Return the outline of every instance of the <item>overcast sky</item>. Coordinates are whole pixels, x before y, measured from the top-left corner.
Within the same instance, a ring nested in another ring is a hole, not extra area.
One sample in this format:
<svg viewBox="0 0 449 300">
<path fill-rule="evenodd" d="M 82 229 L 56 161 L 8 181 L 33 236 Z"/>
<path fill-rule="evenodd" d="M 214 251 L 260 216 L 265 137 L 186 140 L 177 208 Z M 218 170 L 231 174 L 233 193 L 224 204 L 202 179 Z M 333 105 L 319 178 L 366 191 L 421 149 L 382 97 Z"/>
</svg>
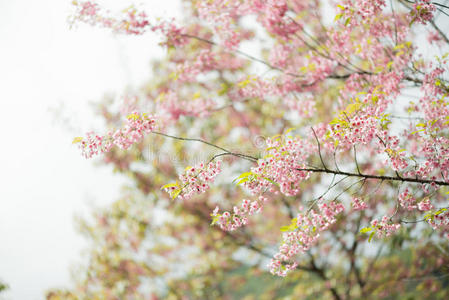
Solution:
<svg viewBox="0 0 449 300">
<path fill-rule="evenodd" d="M 106 30 L 92 28 L 86 25 L 70 30 L 66 20 L 70 12 L 70 0 L 22 0 L 18 1 L 0 0 L 0 125 L 1 131 L 0 168 L 0 279 L 9 284 L 10 290 L 4 294 L 3 299 L 43 299 L 45 290 L 54 287 L 64 287 L 70 283 L 69 266 L 81 260 L 80 252 L 86 245 L 84 240 L 75 232 L 74 214 L 86 214 L 92 205 L 106 205 L 118 197 L 120 187 L 125 181 L 118 175 L 113 175 L 109 167 L 95 167 L 93 161 L 82 158 L 77 148 L 71 144 L 73 137 L 84 134 L 87 130 L 100 127 L 89 107 L 89 102 L 99 100 L 105 92 L 121 94 L 127 86 L 136 86 L 149 76 L 149 58 L 163 55 L 163 50 L 157 45 L 160 40 L 152 34 L 139 37 L 115 37 Z M 144 6 L 151 16 L 176 16 L 176 0 L 165 1 L 147 0 Z M 108 7 L 124 9 L 130 3 L 126 1 L 103 1 Z"/>
</svg>

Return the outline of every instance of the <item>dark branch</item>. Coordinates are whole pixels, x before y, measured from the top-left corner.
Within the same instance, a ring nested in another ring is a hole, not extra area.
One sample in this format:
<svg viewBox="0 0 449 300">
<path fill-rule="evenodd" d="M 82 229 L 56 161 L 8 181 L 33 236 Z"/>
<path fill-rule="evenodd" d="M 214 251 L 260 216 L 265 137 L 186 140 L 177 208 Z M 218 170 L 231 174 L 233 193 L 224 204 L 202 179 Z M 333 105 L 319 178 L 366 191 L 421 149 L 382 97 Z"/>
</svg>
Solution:
<svg viewBox="0 0 449 300">
<path fill-rule="evenodd" d="M 430 184 L 434 183 L 441 186 L 449 186 L 449 182 L 435 180 L 431 180 L 415 178 L 402 177 L 386 176 L 366 174 L 361 173 L 361 174 L 347 172 L 327 169 L 315 168 L 298 168 L 295 170 L 300 171 L 318 173 L 324 173 L 340 175 L 344 175 L 350 177 L 357 177 L 367 179 L 373 179 L 385 181 L 395 181 L 415 183 Z"/>
</svg>

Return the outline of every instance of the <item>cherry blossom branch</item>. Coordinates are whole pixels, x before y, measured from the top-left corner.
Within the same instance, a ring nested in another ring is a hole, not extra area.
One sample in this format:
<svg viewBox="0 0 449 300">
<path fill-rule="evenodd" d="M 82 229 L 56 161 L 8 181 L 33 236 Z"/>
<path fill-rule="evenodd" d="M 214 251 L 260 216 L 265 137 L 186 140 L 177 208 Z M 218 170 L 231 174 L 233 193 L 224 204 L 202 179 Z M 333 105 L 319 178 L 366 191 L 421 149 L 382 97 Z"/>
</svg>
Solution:
<svg viewBox="0 0 449 300">
<path fill-rule="evenodd" d="M 449 44 L 449 39 L 441 29 L 437 26 L 433 20 L 429 20 L 431 21 L 429 22 L 432 26 L 440 35 L 445 41 L 445 42 Z M 412 3 L 414 4 L 415 2 L 408 0 L 398 0 L 402 5 L 411 10 L 412 8 L 405 3 Z M 443 10 L 438 8 L 439 11 L 444 13 L 446 15 L 448 14 L 443 11 Z M 437 3 L 433 3 L 431 4 L 438 5 Z M 442 6 L 441 4 L 438 6 Z M 447 8 L 446 6 L 445 8 Z"/>
<path fill-rule="evenodd" d="M 174 139 L 178 140 L 187 141 L 193 141 L 202 143 L 210 146 L 223 151 L 225 152 L 214 156 L 212 160 L 216 158 L 217 157 L 225 155 L 230 155 L 234 156 L 254 162 L 258 160 L 258 158 L 249 155 L 238 153 L 233 152 L 228 150 L 224 148 L 206 141 L 201 139 L 194 138 L 190 138 L 178 137 L 159 132 L 157 132 L 153 131 L 152 134 L 154 134 Z"/>
<path fill-rule="evenodd" d="M 416 183 L 427 184 L 431 184 L 433 183 L 442 186 L 449 186 L 449 182 L 435 180 L 431 180 L 415 178 L 400 177 L 388 176 L 375 175 L 367 174 L 359 173 L 361 174 L 334 170 L 329 169 L 315 168 L 297 168 L 296 170 L 298 171 L 318 173 L 325 173 L 339 175 L 344 175 L 350 177 L 358 177 L 366 179 L 372 179 L 390 181 L 396 181 Z"/>
<path fill-rule="evenodd" d="M 449 6 L 444 5 L 439 3 L 434 2 L 430 2 L 430 4 L 432 4 L 436 6 L 439 6 L 440 7 L 449 9 Z M 437 10 L 441 12 L 447 16 L 449 16 L 445 11 L 437 7 Z M 404 1 L 411 4 L 415 4 L 415 2 L 414 1 L 406 0 L 402 0 Z"/>
<path fill-rule="evenodd" d="M 412 224 L 419 223 L 423 222 L 428 221 L 425 217 L 424 219 L 412 220 L 404 220 L 400 219 L 399 222 L 406 224 Z M 449 209 L 449 206 L 445 207 L 436 208 L 435 210 L 438 211 L 440 210 Z"/>
<path fill-rule="evenodd" d="M 261 59 L 255 57 L 242 51 L 238 50 L 231 50 L 230 52 L 236 53 L 249 59 L 250 60 L 260 63 L 270 68 L 270 69 L 278 71 L 290 76 L 298 78 L 304 78 L 304 76 L 295 73 L 287 72 L 281 68 L 274 66 L 267 62 Z M 347 79 L 350 75 L 355 74 L 366 74 L 373 75 L 372 73 L 365 71 L 361 70 L 360 72 L 356 72 L 342 75 L 332 74 L 326 77 L 328 78 L 333 79 Z M 210 40 L 193 35 L 187 34 L 181 34 L 182 37 L 195 39 L 202 42 L 215 46 L 221 46 L 218 44 Z M 315 82 L 312 83 L 308 85 L 314 84 Z M 345 67 L 344 65 L 341 66 Z"/>
<path fill-rule="evenodd" d="M 282 69 L 272 65 L 265 61 L 261 59 L 255 57 L 242 51 L 238 50 L 234 50 L 230 52 L 232 52 L 236 53 L 249 59 L 265 65 L 271 69 L 279 71 L 287 74 L 288 75 L 295 77 L 303 77 L 303 76 L 296 74 L 288 72 L 286 72 Z M 221 46 L 218 44 L 210 40 L 193 35 L 187 34 L 181 34 L 182 37 L 190 38 L 215 46 Z"/>
</svg>

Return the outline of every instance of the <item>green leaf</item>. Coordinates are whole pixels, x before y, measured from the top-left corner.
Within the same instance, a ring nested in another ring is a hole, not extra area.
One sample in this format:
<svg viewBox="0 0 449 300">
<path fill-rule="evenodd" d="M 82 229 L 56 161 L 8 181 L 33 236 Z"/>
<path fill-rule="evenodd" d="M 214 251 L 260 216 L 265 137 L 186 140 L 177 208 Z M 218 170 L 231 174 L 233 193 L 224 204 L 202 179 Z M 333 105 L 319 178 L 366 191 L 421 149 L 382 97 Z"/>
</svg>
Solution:
<svg viewBox="0 0 449 300">
<path fill-rule="evenodd" d="M 278 184 L 269 178 L 265 177 L 261 177 L 264 179 L 268 181 L 274 185 L 278 186 Z"/>
<path fill-rule="evenodd" d="M 292 127 L 288 129 L 287 129 L 284 134 L 286 135 L 292 131 L 296 129 L 297 128 Z"/>
<path fill-rule="evenodd" d="M 365 233 L 371 232 L 372 231 L 372 227 L 367 227 L 363 228 L 359 231 L 364 234 Z"/>
<path fill-rule="evenodd" d="M 432 220 L 434 217 L 434 215 L 430 213 L 428 215 L 427 213 L 424 217 L 424 220 L 429 221 L 427 220 Z"/>
<path fill-rule="evenodd" d="M 343 14 L 339 14 L 335 16 L 334 21 L 335 22 L 336 22 L 341 19 L 342 16 L 343 18 Z"/>
<path fill-rule="evenodd" d="M 254 174 L 254 173 L 250 171 L 251 172 L 247 172 L 243 173 L 235 179 L 232 181 L 235 182 L 240 179 L 243 178 L 245 178 Z"/>
<path fill-rule="evenodd" d="M 345 22 L 345 26 L 347 26 L 350 22 L 351 18 L 347 18 Z"/>
<path fill-rule="evenodd" d="M 445 208 L 443 208 L 441 209 L 434 213 L 436 214 L 433 215 L 437 216 L 443 213 L 448 209 Z"/>
<path fill-rule="evenodd" d="M 370 235 L 368 241 L 368 242 L 372 242 L 371 241 L 375 233 L 375 231 L 373 231 Z"/>
</svg>

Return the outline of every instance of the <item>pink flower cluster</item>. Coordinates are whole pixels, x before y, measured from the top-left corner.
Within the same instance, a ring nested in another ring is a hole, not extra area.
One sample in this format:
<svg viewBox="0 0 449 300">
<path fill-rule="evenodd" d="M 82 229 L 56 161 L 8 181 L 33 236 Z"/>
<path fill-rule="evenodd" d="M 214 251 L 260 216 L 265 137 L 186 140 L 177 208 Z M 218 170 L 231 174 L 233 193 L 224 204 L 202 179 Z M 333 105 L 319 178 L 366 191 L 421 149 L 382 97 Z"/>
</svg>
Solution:
<svg viewBox="0 0 449 300">
<path fill-rule="evenodd" d="M 215 32 L 219 37 L 224 47 L 230 49 L 236 49 L 242 38 L 240 31 L 236 30 L 235 21 L 241 11 L 239 8 L 240 4 L 240 1 L 230 0 L 215 0 L 213 1 L 198 1 L 197 6 L 200 18 L 212 24 L 213 24 Z"/>
<path fill-rule="evenodd" d="M 204 117 L 208 115 L 211 109 L 215 107 L 215 103 L 212 99 L 204 98 L 200 97 L 195 99 L 180 99 L 176 93 L 172 92 L 167 92 L 169 93 L 164 94 L 159 98 L 157 103 L 156 108 L 160 115 L 167 114 L 167 119 L 178 120 L 181 116 L 185 116 Z"/>
<path fill-rule="evenodd" d="M 328 204 L 325 203 L 318 205 L 319 211 L 315 212 L 313 209 L 308 213 L 299 213 L 294 221 L 295 222 L 293 230 L 283 233 L 283 242 L 279 248 L 279 252 L 274 255 L 269 265 L 270 272 L 273 274 L 284 277 L 289 271 L 294 269 L 297 265 L 297 263 L 292 261 L 295 255 L 301 252 L 307 251 L 317 240 L 321 232 L 327 229 L 336 222 L 336 216 L 344 210 L 344 206 L 340 203 L 335 202 L 331 202 Z"/>
<path fill-rule="evenodd" d="M 113 143 L 110 132 L 105 136 L 101 136 L 97 135 L 93 132 L 88 132 L 85 137 L 80 142 L 79 147 L 82 151 L 82 155 L 86 158 L 90 158 L 95 155 L 97 155 L 101 153 L 105 153 L 111 151 L 109 150 L 113 147 Z M 73 141 L 76 142 L 78 141 Z"/>
<path fill-rule="evenodd" d="M 428 218 L 427 221 L 432 227 L 434 230 L 438 230 L 441 232 L 445 233 L 446 237 L 449 238 L 449 210 L 447 209 L 440 209 L 438 213 L 434 213 L 432 218 Z"/>
<path fill-rule="evenodd" d="M 358 211 L 359 210 L 363 210 L 367 209 L 368 206 L 367 205 L 364 201 L 357 197 L 353 197 L 352 200 L 351 204 L 354 210 Z"/>
<path fill-rule="evenodd" d="M 213 182 L 218 174 L 222 172 L 221 165 L 221 161 L 217 161 L 215 162 L 211 162 L 207 164 L 201 163 L 198 164 L 193 167 L 187 167 L 184 173 L 179 175 L 180 183 L 173 185 L 164 189 L 174 198 L 178 197 L 182 200 L 189 200 L 194 194 L 198 194 L 206 192 L 209 188 L 209 184 Z"/>
<path fill-rule="evenodd" d="M 349 148 L 356 144 L 368 144 L 375 136 L 377 132 L 378 122 L 376 118 L 368 116 L 358 116 L 351 119 L 353 120 L 347 121 L 345 119 L 339 120 L 342 121 L 332 126 L 332 132 L 335 139 L 337 139 L 342 146 L 346 146 Z"/>
<path fill-rule="evenodd" d="M 430 199 L 426 199 L 418 203 L 418 209 L 422 211 L 428 211 L 433 209 L 435 207 L 430 203 Z"/>
<path fill-rule="evenodd" d="M 399 229 L 401 225 L 397 224 L 389 223 L 389 220 L 387 216 L 383 216 L 380 222 L 376 219 L 372 220 L 371 222 L 371 226 L 376 229 L 376 233 L 377 237 L 381 238 L 385 236 L 387 237 L 389 236 Z"/>
<path fill-rule="evenodd" d="M 410 193 L 407 187 L 399 196 L 398 198 L 400 206 L 405 208 L 410 211 L 411 210 L 417 209 L 416 200 Z"/>
<path fill-rule="evenodd" d="M 270 53 L 269 60 L 270 64 L 276 67 L 281 68 L 286 68 L 288 59 L 292 51 L 292 45 L 288 44 L 276 44 L 272 49 Z"/>
<path fill-rule="evenodd" d="M 408 189 L 406 187 L 405 191 L 400 194 L 398 198 L 399 202 L 400 205 L 410 211 L 415 209 L 419 209 L 421 211 L 428 211 L 433 209 L 434 208 L 429 199 L 427 198 L 419 202 L 411 195 Z"/>
<path fill-rule="evenodd" d="M 418 0 L 413 4 L 413 8 L 411 12 L 412 19 L 413 21 L 417 21 L 423 24 L 425 24 L 433 19 L 433 14 L 436 9 L 435 5 L 431 3 L 431 0 Z"/>
<path fill-rule="evenodd" d="M 287 16 L 288 6 L 286 0 L 270 0 L 264 1 L 264 5 L 260 15 L 262 25 L 271 33 L 276 35 L 279 37 L 283 37 L 286 39 L 297 31 L 301 29 L 298 23 L 294 21 Z"/>
<path fill-rule="evenodd" d="M 316 104 L 314 100 L 312 99 L 305 98 L 300 100 L 295 97 L 289 97 L 284 100 L 284 105 L 290 110 L 295 112 L 299 114 L 300 117 L 305 118 L 309 118 L 313 116 L 316 111 L 315 104 Z"/>
<path fill-rule="evenodd" d="M 76 138 L 73 142 L 78 143 L 84 157 L 89 158 L 100 153 L 109 152 L 113 145 L 115 145 L 122 149 L 128 149 L 133 144 L 141 141 L 146 134 L 154 130 L 156 121 L 153 117 L 146 114 L 140 114 L 135 112 L 127 117 L 127 121 L 124 127 L 115 131 L 114 133 L 110 132 L 104 136 L 95 135 L 93 132 L 87 133 L 86 138 Z"/>
<path fill-rule="evenodd" d="M 274 191 L 273 181 L 280 186 L 280 192 L 287 196 L 292 196 L 297 195 L 300 191 L 300 183 L 309 178 L 310 172 L 298 170 L 304 167 L 307 159 L 311 153 L 315 152 L 315 146 L 306 140 L 298 138 L 287 137 L 285 142 L 282 138 L 270 139 L 267 140 L 267 146 L 268 152 L 264 159 L 258 159 L 258 166 L 251 169 L 252 173 L 255 174 L 255 179 L 245 182 L 245 186 L 250 190 L 252 194 L 260 194 L 268 189 Z"/>
<path fill-rule="evenodd" d="M 116 32 L 119 33 L 138 35 L 142 34 L 149 30 L 162 33 L 166 38 L 165 44 L 171 46 L 179 46 L 185 44 L 186 38 L 183 36 L 184 28 L 177 27 L 174 22 L 162 21 L 156 21 L 151 25 L 145 12 L 139 11 L 133 7 L 126 9 L 124 14 L 119 18 L 113 17 L 108 15 L 108 12 L 104 13 L 95 1 L 73 1 L 76 10 L 72 22 L 79 21 L 93 25 L 98 25 L 106 28 L 110 28 Z"/>
<path fill-rule="evenodd" d="M 202 49 L 198 54 L 195 60 L 191 61 L 187 60 L 183 64 L 179 64 L 177 67 L 176 73 L 179 77 L 177 79 L 183 82 L 195 82 L 198 74 L 211 70 L 215 70 L 217 65 L 216 60 L 214 54 L 211 50 L 207 49 Z"/>
<path fill-rule="evenodd" d="M 354 27 L 363 24 L 369 23 L 374 21 L 375 17 L 381 14 L 382 10 L 385 6 L 385 0 L 342 0 L 338 6 L 340 8 L 340 12 L 343 17 L 342 20 L 348 20 L 350 21 L 345 21 L 350 27 Z"/>
<path fill-rule="evenodd" d="M 387 154 L 388 158 L 384 164 L 390 165 L 391 168 L 396 171 L 401 170 L 407 168 L 409 164 L 406 159 L 406 152 L 402 149 L 400 149 L 399 145 L 400 141 L 397 136 L 390 136 L 387 131 L 379 131 L 377 135 L 378 140 L 377 141 L 379 152 L 383 152 Z"/>
<path fill-rule="evenodd" d="M 278 95 L 280 91 L 272 82 L 254 76 L 243 78 L 237 82 L 237 86 L 230 91 L 229 96 L 233 101 L 241 101 L 245 99 L 251 98 L 255 98 L 264 99 L 269 95 Z"/>
<path fill-rule="evenodd" d="M 182 83 L 187 82 L 198 82 L 197 75 L 206 73 L 210 71 L 231 70 L 236 70 L 242 67 L 247 62 L 239 57 L 236 57 L 231 54 L 224 52 L 215 52 L 210 49 L 203 49 L 196 53 L 194 59 L 187 59 L 177 63 L 175 72 L 176 76 L 176 80 Z"/>
<path fill-rule="evenodd" d="M 356 9 L 357 13 L 359 13 L 363 19 L 366 19 L 371 18 L 381 13 L 383 8 L 386 4 L 385 0 L 356 0 L 354 4 L 354 5 Z"/>
<path fill-rule="evenodd" d="M 149 25 L 146 14 L 143 12 L 137 12 L 136 9 L 132 8 L 127 9 L 122 19 L 116 19 L 106 15 L 95 1 L 73 1 L 72 3 L 75 7 L 76 10 L 74 20 L 84 22 L 93 25 L 99 25 L 108 28 L 112 28 L 117 32 L 121 32 L 129 34 L 140 34 L 144 33 Z"/>
<path fill-rule="evenodd" d="M 263 207 L 263 203 L 269 200 L 263 196 L 259 196 L 258 200 L 251 201 L 244 198 L 240 207 L 236 206 L 233 207 L 233 213 L 226 211 L 219 215 L 219 210 L 218 205 L 215 209 L 212 214 L 214 218 L 213 224 L 219 225 L 222 230 L 228 231 L 232 231 L 248 223 L 248 219 L 247 217 L 257 213 L 260 213 Z"/>
</svg>

